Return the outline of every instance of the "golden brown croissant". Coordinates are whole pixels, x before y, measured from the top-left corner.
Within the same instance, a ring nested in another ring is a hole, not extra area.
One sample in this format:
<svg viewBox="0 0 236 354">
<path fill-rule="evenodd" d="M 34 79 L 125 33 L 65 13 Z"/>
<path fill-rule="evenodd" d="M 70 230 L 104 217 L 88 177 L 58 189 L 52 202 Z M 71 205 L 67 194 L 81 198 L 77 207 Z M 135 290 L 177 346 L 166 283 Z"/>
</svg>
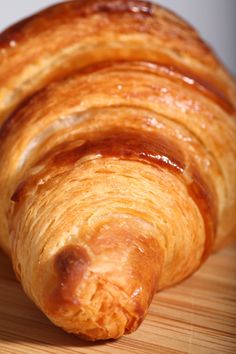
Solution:
<svg viewBox="0 0 236 354">
<path fill-rule="evenodd" d="M 27 294 L 56 325 L 90 340 L 115 338 L 135 330 L 143 320 L 155 292 L 183 280 L 197 269 L 213 250 L 235 235 L 236 223 L 236 158 L 235 83 L 211 51 L 188 24 L 168 11 L 150 3 L 136 0 L 76 0 L 56 5 L 11 27 L 0 35 L 0 171 L 0 239 L 2 248 L 11 256 L 15 271 Z"/>
</svg>

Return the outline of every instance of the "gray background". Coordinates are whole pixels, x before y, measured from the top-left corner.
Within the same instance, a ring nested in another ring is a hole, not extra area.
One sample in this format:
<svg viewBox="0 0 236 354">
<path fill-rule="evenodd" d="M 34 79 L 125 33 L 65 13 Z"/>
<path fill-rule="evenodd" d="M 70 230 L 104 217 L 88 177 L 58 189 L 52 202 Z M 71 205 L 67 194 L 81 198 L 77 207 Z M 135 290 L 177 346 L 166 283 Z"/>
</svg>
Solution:
<svg viewBox="0 0 236 354">
<path fill-rule="evenodd" d="M 218 55 L 224 62 L 232 72 L 236 75 L 236 20 L 236 0 L 158 0 L 160 1 L 155 1 L 173 10 L 193 24 L 207 41 L 216 51 Z M 20 19 L 31 14 L 36 11 L 44 7 L 58 2 L 60 0 L 0 0 L 0 31 Z"/>
</svg>

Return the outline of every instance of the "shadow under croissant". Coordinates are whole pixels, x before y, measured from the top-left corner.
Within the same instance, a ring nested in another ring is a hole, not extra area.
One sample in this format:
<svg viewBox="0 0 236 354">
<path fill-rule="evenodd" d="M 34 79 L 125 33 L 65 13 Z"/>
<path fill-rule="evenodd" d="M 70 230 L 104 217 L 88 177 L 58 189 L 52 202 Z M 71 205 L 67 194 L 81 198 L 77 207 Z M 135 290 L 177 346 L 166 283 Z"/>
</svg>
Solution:
<svg viewBox="0 0 236 354">
<path fill-rule="evenodd" d="M 60 346 L 91 347 L 100 345 L 105 343 L 104 341 L 96 342 L 87 342 L 80 339 L 74 335 L 66 333 L 51 323 L 47 318 L 27 297 L 22 290 L 21 286 L 17 281 L 12 268 L 10 259 L 0 251 L 0 277 L 1 281 L 0 286 L 0 342 L 6 342 L 15 343 L 26 342 L 34 344 L 45 344 L 51 346 Z M 108 342 L 113 342 L 116 340 L 109 340 Z"/>
</svg>

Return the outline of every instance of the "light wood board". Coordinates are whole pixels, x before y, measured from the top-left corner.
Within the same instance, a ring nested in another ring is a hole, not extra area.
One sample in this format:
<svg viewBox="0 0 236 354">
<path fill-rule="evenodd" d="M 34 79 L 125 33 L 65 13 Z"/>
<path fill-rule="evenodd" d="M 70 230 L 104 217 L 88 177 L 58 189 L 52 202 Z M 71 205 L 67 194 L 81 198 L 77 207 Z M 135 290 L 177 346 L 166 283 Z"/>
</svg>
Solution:
<svg viewBox="0 0 236 354">
<path fill-rule="evenodd" d="M 0 353 L 25 354 L 48 353 L 122 353 L 127 354 L 132 353 L 143 354 L 147 353 L 156 354 L 191 353 L 201 354 L 208 353 L 215 354 L 236 353 L 236 243 L 209 258 L 206 264 L 193 276 L 174 288 L 162 292 L 156 295 L 146 320 L 136 332 L 119 340 L 92 344 L 81 341 L 74 336 L 65 333 L 50 323 L 47 319 L 25 296 L 12 271 L 10 261 L 0 252 Z"/>
</svg>

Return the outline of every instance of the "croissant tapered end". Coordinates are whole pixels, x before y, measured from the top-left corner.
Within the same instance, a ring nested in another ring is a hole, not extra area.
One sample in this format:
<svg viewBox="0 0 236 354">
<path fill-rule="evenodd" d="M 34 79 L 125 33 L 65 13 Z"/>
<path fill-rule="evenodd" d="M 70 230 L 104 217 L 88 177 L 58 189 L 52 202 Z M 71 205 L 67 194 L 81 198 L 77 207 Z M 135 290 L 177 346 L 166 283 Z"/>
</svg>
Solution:
<svg viewBox="0 0 236 354">
<path fill-rule="evenodd" d="M 114 224 L 103 226 L 89 242 L 90 248 L 73 244 L 63 247 L 54 257 L 52 261 L 52 273 L 44 292 L 44 304 L 45 312 L 52 321 L 69 332 L 75 333 L 84 338 L 91 340 L 117 338 L 126 333 L 133 332 L 141 323 L 144 318 L 157 287 L 161 264 L 163 263 L 163 257 L 154 238 L 150 238 L 148 243 L 146 237 L 142 236 L 125 222 L 122 222 L 118 225 Z"/>
</svg>

